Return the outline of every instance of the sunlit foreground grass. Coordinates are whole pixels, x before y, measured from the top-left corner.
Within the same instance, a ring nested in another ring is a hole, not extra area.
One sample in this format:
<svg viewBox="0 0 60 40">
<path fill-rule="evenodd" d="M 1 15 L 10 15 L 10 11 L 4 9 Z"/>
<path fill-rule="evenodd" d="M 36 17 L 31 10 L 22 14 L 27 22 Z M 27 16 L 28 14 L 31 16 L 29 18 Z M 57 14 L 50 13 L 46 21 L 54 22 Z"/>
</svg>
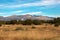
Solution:
<svg viewBox="0 0 60 40">
<path fill-rule="evenodd" d="M 45 24 L 43 25 L 2 25 L 0 28 L 0 40 L 60 40 L 60 27 L 54 27 L 54 25 L 48 25 L 50 24 L 46 25 Z"/>
</svg>

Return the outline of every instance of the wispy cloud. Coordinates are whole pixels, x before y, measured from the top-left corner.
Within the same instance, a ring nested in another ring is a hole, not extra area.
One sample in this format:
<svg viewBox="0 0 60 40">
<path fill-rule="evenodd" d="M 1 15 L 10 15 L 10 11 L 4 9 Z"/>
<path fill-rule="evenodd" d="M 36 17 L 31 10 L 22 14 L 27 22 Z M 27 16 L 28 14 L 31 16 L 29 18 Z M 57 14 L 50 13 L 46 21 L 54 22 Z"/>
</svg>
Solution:
<svg viewBox="0 0 60 40">
<path fill-rule="evenodd" d="M 22 13 L 20 13 L 24 11 L 18 11 L 20 10 L 17 11 L 13 11 L 9 13 L 9 14 L 5 12 L 6 13 L 0 13 L 3 17 L 4 14 L 4 17 L 11 15 L 24 15 L 28 14 L 33 15 L 40 15 L 44 13 L 40 11 L 41 12 L 34 12 Z M 7 15 L 6 16 L 6 14 L 7 14 Z"/>
<path fill-rule="evenodd" d="M 10 13 L 19 13 L 24 11 L 18 10 L 17 11 L 13 11 Z"/>
<path fill-rule="evenodd" d="M 40 15 L 44 12 L 39 11 L 41 12 L 34 12 L 22 13 L 21 15 L 29 14 L 32 15 Z"/>
<path fill-rule="evenodd" d="M 22 12 L 24 11 L 18 10 L 17 11 L 5 12 L 0 12 L 0 14 L 4 14 L 2 15 L 9 14 L 10 16 L 10 14 L 14 15 L 12 14 L 17 14 Z"/>
<path fill-rule="evenodd" d="M 0 11 L 0 14 L 4 14 L 6 13 L 1 13 Z"/>
<path fill-rule="evenodd" d="M 10 8 L 14 8 L 23 7 L 35 6 L 51 6 L 55 5 L 60 4 L 60 0 L 42 0 L 40 1 L 39 1 L 31 3 L 27 3 L 25 4 L 26 3 L 22 4 L 10 5 L 0 5 L 0 7 Z"/>
</svg>

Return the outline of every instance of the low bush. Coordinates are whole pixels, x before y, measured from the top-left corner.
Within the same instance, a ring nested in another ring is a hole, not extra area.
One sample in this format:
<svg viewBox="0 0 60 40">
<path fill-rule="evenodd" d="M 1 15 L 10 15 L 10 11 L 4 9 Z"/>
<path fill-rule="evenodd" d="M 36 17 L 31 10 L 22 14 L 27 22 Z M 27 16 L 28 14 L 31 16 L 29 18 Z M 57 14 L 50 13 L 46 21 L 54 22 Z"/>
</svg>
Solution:
<svg viewBox="0 0 60 40">
<path fill-rule="evenodd" d="M 21 30 L 25 30 L 21 27 L 17 27 L 15 30 L 16 31 Z"/>
<path fill-rule="evenodd" d="M 60 25 L 56 24 L 53 26 L 57 27 Z"/>
<path fill-rule="evenodd" d="M 35 29 L 37 27 L 32 26 L 32 29 Z"/>
<path fill-rule="evenodd" d="M 3 25 L 1 24 L 0 24 L 1 27 Z"/>
</svg>

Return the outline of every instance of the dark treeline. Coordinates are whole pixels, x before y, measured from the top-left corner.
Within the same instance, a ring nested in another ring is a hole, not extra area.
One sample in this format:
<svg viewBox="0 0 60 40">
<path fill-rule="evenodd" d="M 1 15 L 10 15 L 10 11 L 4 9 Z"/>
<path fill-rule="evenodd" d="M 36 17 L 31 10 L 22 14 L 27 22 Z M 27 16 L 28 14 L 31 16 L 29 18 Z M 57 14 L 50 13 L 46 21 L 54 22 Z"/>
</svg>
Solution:
<svg viewBox="0 0 60 40">
<path fill-rule="evenodd" d="M 21 24 L 26 25 L 30 25 L 35 24 L 33 25 L 38 25 L 44 22 L 43 20 L 32 20 L 28 19 L 24 21 L 20 20 L 17 21 L 17 20 L 5 21 L 0 21 L 0 24 Z"/>
<path fill-rule="evenodd" d="M 26 25 L 30 25 L 34 24 L 35 25 L 39 25 L 45 23 L 51 24 L 55 24 L 55 26 L 56 26 L 60 25 L 60 18 L 54 18 L 54 20 L 30 20 L 28 19 L 24 21 L 20 20 L 16 20 L 6 21 L 0 21 L 0 25 L 5 24 L 21 24 Z"/>
<path fill-rule="evenodd" d="M 45 21 L 50 24 L 54 24 L 55 26 L 59 26 L 60 24 L 60 17 L 56 18 L 53 19 L 55 20 L 51 20 Z"/>
</svg>

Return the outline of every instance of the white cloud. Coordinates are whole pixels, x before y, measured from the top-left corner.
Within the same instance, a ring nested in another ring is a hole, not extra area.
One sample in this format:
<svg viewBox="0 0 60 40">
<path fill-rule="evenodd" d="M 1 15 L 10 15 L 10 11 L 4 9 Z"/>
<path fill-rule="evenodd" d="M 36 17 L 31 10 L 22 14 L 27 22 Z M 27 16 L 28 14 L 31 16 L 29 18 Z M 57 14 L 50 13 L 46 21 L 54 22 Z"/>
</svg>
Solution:
<svg viewBox="0 0 60 40">
<path fill-rule="evenodd" d="M 19 10 L 17 11 L 15 11 L 9 12 L 13 15 L 15 15 L 24 11 Z"/>
<path fill-rule="evenodd" d="M 40 15 L 44 13 L 40 11 L 40 12 L 28 12 L 28 13 L 21 13 L 22 11 L 21 10 L 18 10 L 18 11 L 12 11 L 12 12 L 9 12 L 9 14 L 5 12 L 5 13 L 2 13 L 0 12 L 0 15 L 3 15 L 5 18 L 6 16 L 10 16 L 10 15 L 26 15 L 26 14 L 30 14 L 30 15 Z M 20 13 L 21 13 L 21 14 Z M 7 15 L 6 15 L 7 14 Z"/>
<path fill-rule="evenodd" d="M 13 13 L 19 13 L 24 11 L 19 10 L 17 11 L 10 12 Z"/>
<path fill-rule="evenodd" d="M 0 12 L 0 16 L 1 14 L 5 14 L 7 13 Z"/>
<path fill-rule="evenodd" d="M 42 0 L 40 1 L 39 1 L 31 3 L 22 4 L 12 5 L 0 5 L 1 7 L 12 8 L 24 7 L 35 6 L 50 6 L 60 4 L 60 0 Z"/>
<path fill-rule="evenodd" d="M 42 6 L 43 8 L 47 7 L 48 8 L 52 7 L 56 7 L 56 5 L 60 4 L 60 0 L 40 0 L 42 1 L 31 2 L 33 3 L 28 3 L 20 4 L 20 3 L 15 5 L 15 4 L 8 5 L 10 4 L 8 4 L 0 5 L 0 9 L 1 8 L 5 9 L 3 8 L 9 8 L 13 9 L 18 8 L 25 7 L 38 6 Z"/>
<path fill-rule="evenodd" d="M 0 7 L 2 6 L 4 5 L 0 5 Z"/>
<path fill-rule="evenodd" d="M 35 12 L 23 13 L 22 15 L 30 14 L 31 15 L 38 15 L 42 14 L 41 10 L 40 12 Z"/>
<path fill-rule="evenodd" d="M 23 12 L 24 11 L 18 10 L 17 11 L 5 12 L 0 12 L 0 15 L 4 14 L 3 15 L 10 13 L 8 14 L 15 14 Z"/>
</svg>

